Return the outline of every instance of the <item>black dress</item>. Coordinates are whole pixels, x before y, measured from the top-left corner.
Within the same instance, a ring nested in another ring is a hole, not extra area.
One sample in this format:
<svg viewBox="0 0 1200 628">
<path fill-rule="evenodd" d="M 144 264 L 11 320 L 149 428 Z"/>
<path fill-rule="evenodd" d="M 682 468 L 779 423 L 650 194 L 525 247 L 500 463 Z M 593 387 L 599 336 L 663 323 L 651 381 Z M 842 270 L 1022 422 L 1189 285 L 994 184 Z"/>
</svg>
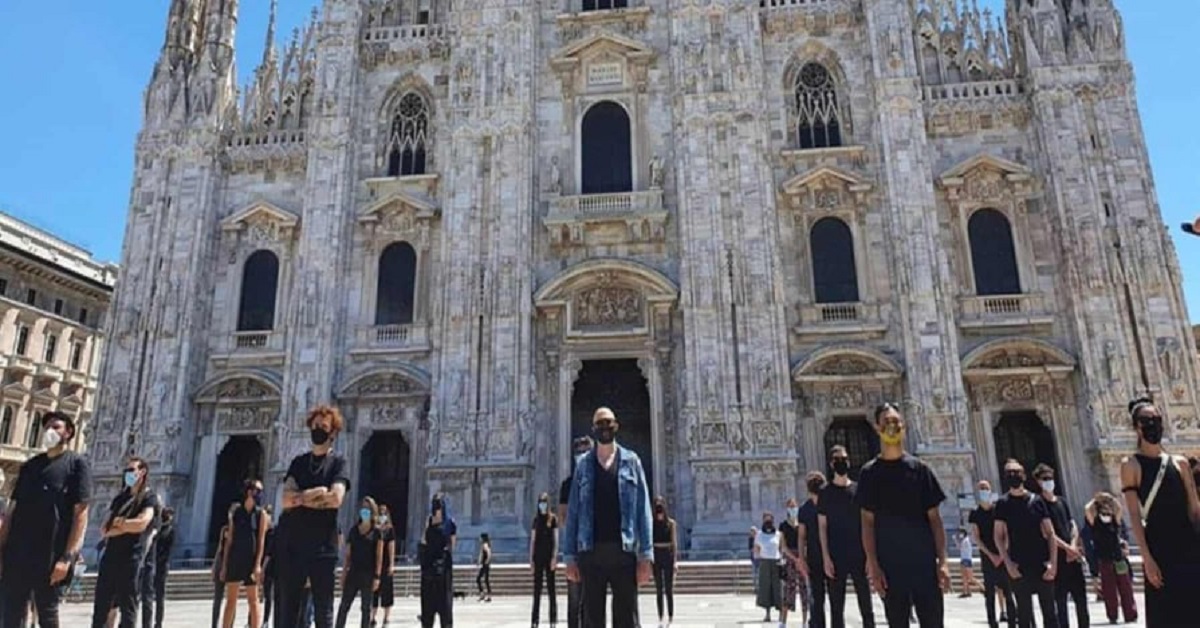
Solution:
<svg viewBox="0 0 1200 628">
<path fill-rule="evenodd" d="M 1158 564 L 1164 580 L 1164 586 L 1157 589 L 1147 584 L 1145 595 L 1147 628 L 1182 628 L 1196 625 L 1195 600 L 1200 598 L 1200 541 L 1189 516 L 1186 489 L 1176 464 L 1169 460 L 1167 469 L 1145 525 L 1145 535 L 1150 554 Z M 1142 480 L 1138 490 L 1139 500 L 1144 504 L 1163 464 L 1160 458 L 1135 455 L 1141 468 Z"/>
<path fill-rule="evenodd" d="M 244 506 L 239 505 L 232 513 L 233 527 L 228 562 L 225 567 L 225 584 L 239 583 L 245 585 L 257 584 L 253 581 L 257 551 L 258 534 L 263 510 L 257 506 L 248 512 Z"/>
</svg>

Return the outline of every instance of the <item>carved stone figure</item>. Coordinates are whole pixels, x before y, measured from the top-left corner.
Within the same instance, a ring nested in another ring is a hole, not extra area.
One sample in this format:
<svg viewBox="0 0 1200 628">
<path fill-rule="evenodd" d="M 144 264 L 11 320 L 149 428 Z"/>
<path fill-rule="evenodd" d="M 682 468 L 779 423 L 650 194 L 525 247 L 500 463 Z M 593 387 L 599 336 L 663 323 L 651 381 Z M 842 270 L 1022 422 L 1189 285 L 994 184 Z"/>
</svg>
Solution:
<svg viewBox="0 0 1200 628">
<path fill-rule="evenodd" d="M 552 157 L 548 177 L 548 186 L 547 191 L 553 194 L 560 194 L 562 190 L 562 185 L 561 174 L 557 157 Z"/>
<path fill-rule="evenodd" d="M 633 289 L 616 286 L 601 286 L 581 291 L 576 294 L 573 305 L 573 315 L 577 328 L 613 328 L 642 326 L 644 322 L 643 299 L 640 292 Z"/>
<path fill-rule="evenodd" d="M 1181 362 L 1180 357 L 1180 343 L 1176 338 L 1159 338 L 1157 341 L 1157 349 L 1159 362 L 1163 372 L 1171 381 L 1179 380 L 1182 376 Z"/>
<path fill-rule="evenodd" d="M 716 408 L 719 404 L 719 394 L 717 388 L 717 369 L 715 361 L 709 359 L 704 365 L 702 375 L 702 388 L 704 396 L 704 402 L 707 408 Z"/>
<path fill-rule="evenodd" d="M 649 171 L 650 185 L 651 189 L 661 189 L 665 175 L 663 162 L 658 154 L 654 154 L 649 163 Z"/>
<path fill-rule="evenodd" d="M 1120 363 L 1120 357 L 1117 351 L 1117 346 L 1115 342 L 1107 340 L 1104 344 L 1104 362 L 1105 370 L 1104 374 L 1110 384 L 1114 384 L 1120 381 L 1122 375 Z"/>
</svg>

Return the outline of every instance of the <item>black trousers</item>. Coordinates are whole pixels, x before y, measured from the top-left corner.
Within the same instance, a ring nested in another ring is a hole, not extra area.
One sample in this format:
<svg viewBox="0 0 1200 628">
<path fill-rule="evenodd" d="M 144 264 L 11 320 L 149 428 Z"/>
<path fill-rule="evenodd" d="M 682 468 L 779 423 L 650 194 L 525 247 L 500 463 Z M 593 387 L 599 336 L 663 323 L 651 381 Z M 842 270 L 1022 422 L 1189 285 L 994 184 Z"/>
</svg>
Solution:
<svg viewBox="0 0 1200 628">
<path fill-rule="evenodd" d="M 532 610 L 532 625 L 538 625 L 540 618 L 540 608 L 541 596 L 544 583 L 547 590 L 549 601 L 550 623 L 557 624 L 556 572 L 551 569 L 553 559 L 535 558 L 533 567 L 534 577 L 534 586 Z"/>
<path fill-rule="evenodd" d="M 887 589 L 884 599 L 885 614 L 890 628 L 896 628 L 910 625 L 910 618 L 914 609 L 920 628 L 942 628 L 944 624 L 944 600 L 938 581 L 936 566 L 932 561 L 928 567 L 914 569 L 911 565 L 891 567 L 884 565 L 882 568 L 887 581 Z"/>
<path fill-rule="evenodd" d="M 853 581 L 863 628 L 874 628 L 875 624 L 870 586 L 866 574 L 864 561 L 835 561 L 835 577 L 827 582 L 830 605 L 830 622 L 831 628 L 845 628 L 844 610 L 848 577 Z"/>
<path fill-rule="evenodd" d="M 442 567 L 422 568 L 420 593 L 421 621 L 423 628 L 432 628 L 436 617 L 441 628 L 449 628 L 453 626 L 453 569 L 450 557 L 447 555 L 440 560 Z"/>
<path fill-rule="evenodd" d="M 1069 596 L 1074 604 L 1078 628 L 1089 628 L 1090 624 L 1087 587 L 1082 564 L 1078 562 L 1067 562 L 1060 556 L 1059 567 L 1055 583 L 1056 614 L 1061 628 L 1070 628 L 1070 623 L 1067 603 Z"/>
<path fill-rule="evenodd" d="M 1145 587 L 1145 619 L 1147 628 L 1194 628 L 1196 624 L 1196 602 L 1200 597 L 1200 564 L 1185 564 L 1179 565 L 1163 562 L 1160 557 L 1159 565 L 1164 581 L 1164 588 Z"/>
<path fill-rule="evenodd" d="M 143 563 L 139 575 L 139 589 L 141 605 L 141 623 L 143 628 L 154 628 L 157 597 L 156 580 L 156 566 L 154 561 Z"/>
<path fill-rule="evenodd" d="M 221 624 L 222 605 L 224 600 L 225 588 L 224 584 L 218 581 L 214 583 L 214 589 L 211 622 L 211 628 L 218 628 Z M 288 628 L 293 628 L 289 626 Z"/>
<path fill-rule="evenodd" d="M 581 582 L 568 582 L 567 596 L 568 602 L 567 609 L 568 615 L 567 620 L 568 628 L 580 628 L 583 621 L 584 613 L 584 601 L 583 586 Z"/>
<path fill-rule="evenodd" d="M 662 550 L 656 549 L 654 553 L 655 558 L 653 573 L 656 592 L 656 605 L 659 619 L 664 617 L 673 618 L 674 612 L 674 595 L 673 591 L 675 572 L 675 556 L 670 550 Z M 666 604 L 666 615 L 664 615 L 664 597 Z"/>
<path fill-rule="evenodd" d="M 163 562 L 155 566 L 154 586 L 155 602 L 154 628 L 162 628 L 163 617 L 165 605 L 166 584 L 169 573 L 169 566 Z"/>
<path fill-rule="evenodd" d="M 1006 602 L 1008 624 L 1010 628 L 1015 628 L 1017 624 L 1016 604 L 1006 570 L 1002 562 L 999 567 L 994 565 L 985 554 L 982 558 L 982 567 L 984 583 L 985 606 L 989 628 L 998 628 L 999 624 L 995 610 L 996 602 L 995 593 L 998 588 L 1002 591 Z"/>
<path fill-rule="evenodd" d="M 6 565 L 4 581 L 0 587 L 3 594 L 3 615 L 0 619 L 0 628 L 20 628 L 25 623 L 29 600 L 33 599 L 37 614 L 39 627 L 56 628 L 60 626 L 58 610 L 62 595 L 62 586 L 49 586 L 50 573 L 32 574 L 20 564 Z"/>
<path fill-rule="evenodd" d="M 808 586 L 810 599 L 809 608 L 809 628 L 826 628 L 825 602 L 827 593 L 827 582 L 823 572 L 823 565 L 810 562 L 807 566 L 809 573 L 809 581 Z"/>
<path fill-rule="evenodd" d="M 116 607 L 120 613 L 118 628 L 134 628 L 138 610 L 139 586 L 139 565 L 135 562 L 110 561 L 101 563 L 95 586 L 92 624 L 93 628 L 105 628 L 110 610 Z"/>
<path fill-rule="evenodd" d="M 374 579 L 374 573 L 369 571 L 347 574 L 338 611 L 336 624 L 337 628 L 345 628 L 350 610 L 357 596 L 361 601 L 361 628 L 369 628 L 371 621 Z"/>
<path fill-rule="evenodd" d="M 312 600 L 314 608 L 314 618 L 317 628 L 333 628 L 333 606 L 335 583 L 336 556 L 290 556 L 288 563 L 288 568 L 278 573 L 279 596 L 277 614 L 281 619 L 295 618 L 291 621 L 300 621 L 305 611 L 305 583 L 310 582 Z"/>
<path fill-rule="evenodd" d="M 273 568 L 272 570 L 264 570 L 262 587 L 263 607 L 262 626 L 269 626 L 270 619 L 275 596 L 276 580 Z M 155 628 L 162 628 L 160 626 Z"/>
<path fill-rule="evenodd" d="M 605 628 L 607 611 L 606 599 L 610 586 L 612 590 L 612 628 L 640 628 L 637 601 L 637 559 L 635 555 L 625 552 L 619 544 L 601 544 L 596 546 L 594 551 L 579 555 L 578 564 L 582 576 L 585 610 L 584 628 Z"/>
<path fill-rule="evenodd" d="M 1020 568 L 1022 578 L 1013 580 L 1014 595 L 1016 599 L 1019 628 L 1033 628 L 1034 622 L 1033 596 L 1037 594 L 1042 616 L 1042 625 L 1048 628 L 1059 626 L 1055 604 L 1055 587 L 1053 581 L 1043 580 L 1044 568 L 1037 566 L 1024 566 Z"/>
<path fill-rule="evenodd" d="M 491 564 L 480 565 L 477 573 L 476 582 L 478 592 L 481 596 L 484 593 L 486 584 L 486 593 L 490 596 L 492 591 L 490 581 L 490 576 Z"/>
</svg>

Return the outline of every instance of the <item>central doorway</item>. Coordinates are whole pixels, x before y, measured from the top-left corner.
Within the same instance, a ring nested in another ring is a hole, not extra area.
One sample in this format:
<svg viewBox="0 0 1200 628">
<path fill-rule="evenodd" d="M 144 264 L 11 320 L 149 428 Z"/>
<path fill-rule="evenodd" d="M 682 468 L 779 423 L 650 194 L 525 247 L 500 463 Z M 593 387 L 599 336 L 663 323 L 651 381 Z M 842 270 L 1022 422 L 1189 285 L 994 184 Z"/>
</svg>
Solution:
<svg viewBox="0 0 1200 628">
<path fill-rule="evenodd" d="M 830 451 L 836 444 L 846 447 L 850 460 L 850 478 L 856 482 L 859 478 L 859 474 L 863 466 L 878 455 L 880 451 L 880 444 L 878 434 L 865 416 L 835 418 L 826 431 L 824 438 L 824 454 L 826 462 L 827 475 L 832 478 Z"/>
<path fill-rule="evenodd" d="M 231 436 L 218 455 L 216 475 L 214 484 L 210 522 L 210 527 L 207 540 L 207 555 L 211 556 L 215 551 L 221 527 L 225 525 L 228 511 L 231 505 L 241 500 L 244 482 L 248 479 L 262 479 L 262 472 L 264 461 L 264 449 L 257 437 L 248 435 Z"/>
<path fill-rule="evenodd" d="M 1054 438 L 1053 434 L 1036 412 L 1032 411 L 1003 412 L 993 430 L 996 458 L 999 475 L 1003 478 L 1003 468 L 1006 460 L 1011 458 L 1020 462 L 1025 468 L 1030 490 L 1040 490 L 1034 485 L 1032 476 L 1035 467 L 1040 463 L 1048 464 L 1056 470 L 1056 474 L 1060 479 L 1056 484 L 1056 492 L 1062 492 L 1062 470 L 1058 463 Z"/>
<path fill-rule="evenodd" d="M 359 492 L 360 499 L 365 496 L 370 496 L 380 505 L 387 505 L 391 513 L 391 520 L 396 534 L 397 554 L 404 555 L 408 516 L 410 448 L 401 431 L 378 431 L 373 433 L 364 446 L 360 463 Z"/>
<path fill-rule="evenodd" d="M 642 461 L 650 494 L 654 495 L 653 431 L 651 417 L 651 403 L 647 380 L 642 374 L 636 359 L 607 359 L 603 360 L 585 360 L 572 392 L 571 405 L 571 439 L 591 434 L 593 413 L 598 407 L 606 406 L 613 410 L 619 423 L 617 442 L 638 454 Z"/>
</svg>

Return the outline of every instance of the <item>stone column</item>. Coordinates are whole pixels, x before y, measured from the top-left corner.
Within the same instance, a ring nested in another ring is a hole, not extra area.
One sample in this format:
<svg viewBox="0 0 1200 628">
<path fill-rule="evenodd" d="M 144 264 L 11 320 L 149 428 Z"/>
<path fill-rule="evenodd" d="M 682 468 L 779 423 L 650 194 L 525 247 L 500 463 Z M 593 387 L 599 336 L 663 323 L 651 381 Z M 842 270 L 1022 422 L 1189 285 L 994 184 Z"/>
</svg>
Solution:
<svg viewBox="0 0 1200 628">
<path fill-rule="evenodd" d="M 192 502 L 191 513 L 186 530 L 186 536 L 179 545 L 198 545 L 202 547 L 206 544 L 209 527 L 213 515 L 212 504 L 214 486 L 217 467 L 216 463 L 218 456 L 230 439 L 228 434 L 209 434 L 201 437 L 201 442 L 197 459 L 198 472 L 192 493 Z"/>
</svg>

